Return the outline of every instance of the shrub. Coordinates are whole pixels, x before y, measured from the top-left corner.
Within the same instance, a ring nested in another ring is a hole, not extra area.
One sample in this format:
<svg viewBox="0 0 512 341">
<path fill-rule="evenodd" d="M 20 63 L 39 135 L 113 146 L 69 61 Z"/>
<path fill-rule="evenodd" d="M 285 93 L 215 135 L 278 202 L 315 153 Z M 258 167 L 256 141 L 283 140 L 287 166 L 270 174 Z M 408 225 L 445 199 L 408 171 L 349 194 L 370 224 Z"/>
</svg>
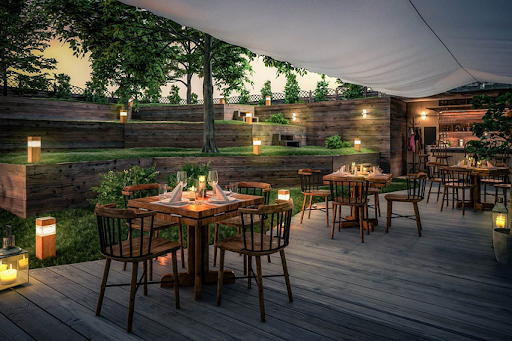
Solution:
<svg viewBox="0 0 512 341">
<path fill-rule="evenodd" d="M 183 171 L 187 172 L 188 180 L 187 187 L 195 186 L 195 181 L 198 179 L 199 175 L 207 176 L 209 171 L 211 170 L 210 163 L 203 164 L 201 163 L 191 163 L 187 162 L 177 170 L 179 171 Z M 177 184 L 176 173 L 169 175 L 167 183 L 174 188 Z"/>
<path fill-rule="evenodd" d="M 86 87 L 84 91 L 84 96 L 86 101 L 89 102 L 104 104 L 108 104 L 108 98 L 104 95 L 107 91 L 106 85 L 102 83 L 93 78 L 94 80 L 86 82 Z"/>
<path fill-rule="evenodd" d="M 287 81 L 284 90 L 285 97 L 284 102 L 286 104 L 298 103 L 299 101 L 299 96 L 300 88 L 297 80 L 297 76 L 294 74 L 289 74 L 285 77 L 287 77 Z"/>
<path fill-rule="evenodd" d="M 63 73 L 56 75 L 55 76 L 55 93 L 54 97 L 64 99 L 71 99 L 71 95 L 70 76 Z"/>
<path fill-rule="evenodd" d="M 261 90 L 261 95 L 262 99 L 259 102 L 260 105 L 264 105 L 265 104 L 266 96 L 271 96 L 272 99 L 271 81 L 269 80 L 265 82 L 264 85 Z"/>
<path fill-rule="evenodd" d="M 289 124 L 289 120 L 285 118 L 284 119 L 283 113 L 279 112 L 279 113 L 274 114 L 269 118 L 264 121 L 270 123 L 282 124 L 286 125 Z"/>
<path fill-rule="evenodd" d="M 102 175 L 102 179 L 98 187 L 93 187 L 90 189 L 100 194 L 97 198 L 89 201 L 93 203 L 102 203 L 100 204 L 116 203 L 120 207 L 124 207 L 124 201 L 122 193 L 122 188 L 129 185 L 153 183 L 157 182 L 156 178 L 159 172 L 155 170 L 155 165 L 148 167 L 134 166 L 127 170 L 115 172 L 111 170 L 107 173 Z"/>
<path fill-rule="evenodd" d="M 191 103 L 189 104 L 198 104 L 198 95 L 195 93 L 191 93 Z"/>
<path fill-rule="evenodd" d="M 238 99 L 238 104 L 245 104 L 249 103 L 250 98 L 250 94 L 248 90 L 244 88 L 240 92 L 239 101 Z"/>
<path fill-rule="evenodd" d="M 167 98 L 168 98 L 170 104 L 172 104 L 179 105 L 181 101 L 181 98 L 179 94 L 179 87 L 176 85 L 172 85 L 171 88 L 170 92 Z"/>
<path fill-rule="evenodd" d="M 321 79 L 321 81 L 317 82 L 317 85 L 315 90 L 314 93 L 315 102 L 324 101 L 328 100 L 327 99 L 328 91 L 328 83 L 325 79 L 325 74 L 322 74 Z"/>
<path fill-rule="evenodd" d="M 328 137 L 327 138 L 325 144 L 326 148 L 330 149 L 334 149 L 345 148 L 351 147 L 351 143 L 347 141 L 342 141 L 340 136 L 338 135 L 333 135 Z"/>
</svg>

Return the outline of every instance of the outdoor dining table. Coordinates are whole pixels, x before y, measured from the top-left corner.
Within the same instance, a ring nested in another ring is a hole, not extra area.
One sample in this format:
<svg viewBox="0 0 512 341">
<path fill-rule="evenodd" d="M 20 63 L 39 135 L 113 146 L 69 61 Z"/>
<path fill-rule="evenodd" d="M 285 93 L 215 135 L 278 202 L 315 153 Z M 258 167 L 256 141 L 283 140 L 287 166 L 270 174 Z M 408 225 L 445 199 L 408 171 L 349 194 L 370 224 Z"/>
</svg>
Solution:
<svg viewBox="0 0 512 341">
<path fill-rule="evenodd" d="M 494 207 L 494 203 L 481 202 L 481 181 L 482 177 L 492 176 L 504 171 L 510 171 L 509 167 L 500 167 L 488 168 L 486 167 L 482 168 L 462 166 L 453 165 L 455 166 L 447 166 L 443 168 L 454 170 L 471 170 L 472 183 L 475 184 L 474 190 L 470 192 L 470 201 L 465 203 L 466 207 L 472 207 L 477 210 L 482 211 L 487 208 L 487 209 L 491 209 Z M 457 203 L 457 208 L 462 204 Z"/>
<path fill-rule="evenodd" d="M 209 271 L 209 224 L 224 220 L 237 215 L 238 208 L 253 205 L 264 204 L 264 198 L 261 196 L 238 194 L 236 201 L 225 204 L 209 204 L 206 198 L 201 205 L 191 204 L 180 206 L 175 206 L 157 203 L 160 199 L 157 197 L 149 197 L 133 199 L 128 201 L 128 207 L 158 211 L 156 218 L 166 220 L 188 226 L 187 241 L 188 252 L 187 253 L 187 271 L 178 274 L 180 286 L 190 286 L 194 285 L 194 296 L 195 300 L 200 300 L 202 296 L 202 286 L 204 283 L 209 284 L 217 283 L 217 279 L 218 271 Z M 161 279 L 163 287 L 173 285 L 174 277 L 172 273 L 168 273 L 163 275 Z M 226 270 L 224 274 L 224 283 L 234 283 L 234 272 Z"/>
<path fill-rule="evenodd" d="M 358 178 L 364 177 L 365 180 L 369 181 L 369 187 L 387 187 L 392 180 L 392 174 L 374 175 L 367 174 L 363 175 L 357 175 L 357 176 L 350 174 L 338 172 L 334 172 L 323 177 L 324 183 L 330 183 L 331 181 L 340 182 L 352 180 L 357 177 Z M 358 224 L 357 222 L 359 221 L 358 210 L 354 210 L 352 216 L 348 216 L 345 218 L 349 221 L 341 223 L 343 227 L 352 227 Z M 368 229 L 373 230 L 374 226 L 378 226 L 378 218 L 376 217 L 363 222 L 364 229 Z"/>
</svg>

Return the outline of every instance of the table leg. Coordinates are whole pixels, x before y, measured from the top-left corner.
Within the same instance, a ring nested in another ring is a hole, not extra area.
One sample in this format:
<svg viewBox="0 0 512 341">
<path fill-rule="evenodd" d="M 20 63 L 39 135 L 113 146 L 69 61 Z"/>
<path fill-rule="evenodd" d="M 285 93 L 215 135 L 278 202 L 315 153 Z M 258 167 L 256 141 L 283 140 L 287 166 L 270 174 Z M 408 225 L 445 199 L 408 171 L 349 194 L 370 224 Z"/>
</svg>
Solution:
<svg viewBox="0 0 512 341">
<path fill-rule="evenodd" d="M 195 300 L 201 300 L 202 296 L 202 267 L 201 262 L 202 258 L 201 251 L 203 249 L 202 244 L 202 235 L 201 226 L 197 226 L 195 230 L 195 258 L 194 281 L 194 296 Z"/>
</svg>

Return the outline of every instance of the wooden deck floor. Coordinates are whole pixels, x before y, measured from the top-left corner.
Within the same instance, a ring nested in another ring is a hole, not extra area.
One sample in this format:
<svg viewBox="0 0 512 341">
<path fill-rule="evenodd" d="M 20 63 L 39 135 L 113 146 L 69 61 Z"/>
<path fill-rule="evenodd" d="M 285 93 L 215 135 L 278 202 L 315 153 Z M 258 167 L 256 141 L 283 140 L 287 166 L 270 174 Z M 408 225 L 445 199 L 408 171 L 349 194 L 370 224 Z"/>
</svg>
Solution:
<svg viewBox="0 0 512 341">
<path fill-rule="evenodd" d="M 394 218 L 389 234 L 384 233 L 384 217 L 374 232 L 361 245 L 357 229 L 345 229 L 335 233 L 334 240 L 329 239 L 330 228 L 326 227 L 323 212 L 314 212 L 311 219 L 300 225 L 298 215 L 294 217 L 291 244 L 286 250 L 294 297 L 294 303 L 288 303 L 283 277 L 264 279 L 267 323 L 260 323 L 256 285 L 247 290 L 245 279 L 224 287 L 222 307 L 215 306 L 215 286 L 206 286 L 202 301 L 194 302 L 191 288 L 181 288 L 181 309 L 175 310 L 172 288 L 149 287 L 149 296 L 143 296 L 140 289 L 136 301 L 133 334 L 125 333 L 128 301 L 128 287 L 108 287 L 101 318 L 94 315 L 104 261 L 67 265 L 31 271 L 30 284 L 0 293 L 0 339 L 6 340 L 263 340 L 512 340 L 512 270 L 496 263 L 491 245 L 490 212 L 476 213 L 469 209 L 464 218 L 459 210 L 448 209 L 439 213 L 439 204 L 435 202 L 419 204 L 423 223 L 423 236 L 418 238 L 414 221 Z M 122 272 L 119 264 L 115 264 L 110 276 L 111 282 L 128 281 L 130 272 Z M 228 254 L 226 266 L 240 273 L 242 262 L 239 256 Z M 264 274 L 278 273 L 281 269 L 278 257 L 273 257 L 273 263 L 264 262 Z M 170 270 L 170 260 L 161 258 L 153 271 L 158 275 Z M 412 213 L 412 207 L 397 203 L 394 208 L 399 213 Z M 385 216 L 385 201 L 382 197 L 382 216 Z"/>
</svg>

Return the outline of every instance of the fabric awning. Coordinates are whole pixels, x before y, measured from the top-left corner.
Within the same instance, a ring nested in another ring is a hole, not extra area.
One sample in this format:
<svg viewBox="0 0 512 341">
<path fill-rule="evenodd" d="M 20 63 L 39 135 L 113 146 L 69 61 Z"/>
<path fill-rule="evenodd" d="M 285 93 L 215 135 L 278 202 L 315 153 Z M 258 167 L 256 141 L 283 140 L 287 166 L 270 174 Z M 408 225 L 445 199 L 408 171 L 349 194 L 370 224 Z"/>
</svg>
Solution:
<svg viewBox="0 0 512 341">
<path fill-rule="evenodd" d="M 407 97 L 420 97 L 432 95 L 474 82 L 512 83 L 512 1 L 502 0 L 485 1 L 471 0 L 307 0 L 121 0 L 125 3 L 144 8 L 181 24 L 206 32 L 219 39 L 248 48 L 256 53 L 270 56 L 278 60 L 287 61 L 296 66 L 333 77 L 338 77 L 347 82 L 369 86 L 376 90 L 390 94 Z"/>
</svg>

